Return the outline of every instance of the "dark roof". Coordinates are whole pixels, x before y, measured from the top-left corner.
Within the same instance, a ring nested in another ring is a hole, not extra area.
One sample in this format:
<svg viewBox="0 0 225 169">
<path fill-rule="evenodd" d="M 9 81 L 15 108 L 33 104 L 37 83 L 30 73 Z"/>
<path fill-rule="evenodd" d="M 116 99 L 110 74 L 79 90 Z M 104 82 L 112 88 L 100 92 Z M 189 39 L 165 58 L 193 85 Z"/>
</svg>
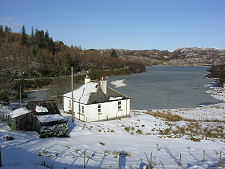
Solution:
<svg viewBox="0 0 225 169">
<path fill-rule="evenodd" d="M 99 86 L 96 92 L 91 93 L 88 101 L 87 104 L 94 104 L 99 103 L 108 102 L 110 101 L 109 98 L 112 97 L 121 97 L 121 99 L 115 99 L 117 100 L 130 99 L 129 97 L 124 95 L 120 93 L 108 86 L 107 87 L 107 92 L 105 95 Z M 111 100 L 111 101 L 115 101 L 116 100 Z"/>
<path fill-rule="evenodd" d="M 37 115 L 55 114 L 60 114 L 59 110 L 56 104 L 53 100 L 49 100 L 47 101 L 30 101 L 27 106 L 27 108 L 31 110 L 32 112 L 32 114 Z M 47 112 L 36 112 L 36 106 L 41 106 L 47 109 L 49 111 Z"/>
</svg>

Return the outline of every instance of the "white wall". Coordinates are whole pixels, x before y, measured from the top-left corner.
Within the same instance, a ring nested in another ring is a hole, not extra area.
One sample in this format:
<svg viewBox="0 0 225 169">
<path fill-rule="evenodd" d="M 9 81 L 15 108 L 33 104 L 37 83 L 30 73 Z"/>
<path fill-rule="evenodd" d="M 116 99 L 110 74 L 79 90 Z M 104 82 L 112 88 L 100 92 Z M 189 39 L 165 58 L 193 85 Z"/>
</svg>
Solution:
<svg viewBox="0 0 225 169">
<path fill-rule="evenodd" d="M 79 103 L 74 102 L 74 106 L 75 118 L 84 121 L 88 122 L 92 121 L 105 120 L 118 117 L 131 115 L 130 114 L 130 99 L 125 99 L 127 100 L 118 100 L 121 101 L 121 110 L 118 110 L 118 101 L 115 101 L 100 103 L 101 107 L 101 113 L 98 113 L 98 105 L 100 104 L 94 104 L 88 105 L 80 104 L 80 117 L 79 114 Z M 64 111 L 68 113 L 71 108 L 69 108 L 69 98 L 65 98 L 64 96 Z M 84 114 L 82 114 L 82 106 L 84 106 Z"/>
</svg>

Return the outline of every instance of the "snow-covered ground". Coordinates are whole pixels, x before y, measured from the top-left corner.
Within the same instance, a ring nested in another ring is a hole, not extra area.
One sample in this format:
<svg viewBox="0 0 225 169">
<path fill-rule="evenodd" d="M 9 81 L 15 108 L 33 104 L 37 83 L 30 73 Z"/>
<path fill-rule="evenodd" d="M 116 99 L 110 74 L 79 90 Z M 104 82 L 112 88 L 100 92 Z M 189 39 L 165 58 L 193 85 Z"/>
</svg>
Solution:
<svg viewBox="0 0 225 169">
<path fill-rule="evenodd" d="M 2 149 L 2 168 L 23 168 L 31 169 L 42 168 L 82 168 L 84 163 L 84 150 L 86 155 L 85 163 L 87 168 L 118 168 L 120 158 L 120 168 L 142 168 L 150 162 L 150 154 L 152 153 L 153 168 L 216 168 L 220 166 L 220 153 L 224 164 L 225 158 L 224 121 L 225 103 L 221 103 L 214 105 L 206 106 L 190 109 L 154 110 L 132 111 L 131 117 L 108 121 L 86 123 L 78 121 L 72 124 L 70 115 L 62 113 L 64 117 L 69 119 L 69 133 L 70 137 L 62 138 L 47 138 L 39 139 L 37 132 L 32 132 L 12 131 L 8 126 L 3 123 L 0 124 L 0 142 Z M 148 114 L 144 112 L 155 112 L 176 114 L 185 119 L 181 121 L 170 121 Z M 210 91 L 212 95 L 223 100 L 225 99 L 225 89 L 214 88 Z M 46 167 L 43 166 L 43 150 L 45 150 L 46 162 Z M 16 139 L 10 141 L 6 141 L 6 136 L 12 136 Z M 203 151 L 205 151 L 205 163 L 203 163 Z M 119 158 L 119 152 L 126 155 Z M 177 164 L 180 162 L 180 154 L 181 156 L 181 165 Z M 197 122 L 193 120 L 202 120 Z"/>
<path fill-rule="evenodd" d="M 116 87 L 116 88 L 128 86 L 125 84 L 125 79 L 120 80 L 113 81 L 110 83 Z"/>
</svg>

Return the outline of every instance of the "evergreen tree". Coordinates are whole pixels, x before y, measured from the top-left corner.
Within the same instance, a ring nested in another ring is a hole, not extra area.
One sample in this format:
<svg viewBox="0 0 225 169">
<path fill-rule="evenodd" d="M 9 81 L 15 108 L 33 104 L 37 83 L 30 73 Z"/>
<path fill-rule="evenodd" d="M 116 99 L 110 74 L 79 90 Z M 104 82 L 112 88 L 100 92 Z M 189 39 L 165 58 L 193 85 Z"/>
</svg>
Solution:
<svg viewBox="0 0 225 169">
<path fill-rule="evenodd" d="M 25 26 L 23 25 L 21 33 L 22 33 L 21 43 L 22 45 L 26 45 L 27 47 L 28 43 L 27 40 L 27 36 L 25 28 Z"/>
<path fill-rule="evenodd" d="M 34 30 L 32 26 L 31 35 L 31 45 L 34 46 L 35 37 L 34 36 Z"/>
<path fill-rule="evenodd" d="M 116 59 L 117 56 L 117 54 L 114 48 L 111 53 L 111 57 L 115 57 Z"/>
<path fill-rule="evenodd" d="M 0 43 L 3 43 L 4 32 L 3 27 L 4 26 L 0 25 Z"/>
<path fill-rule="evenodd" d="M 8 43 L 10 38 L 9 36 L 11 35 L 9 35 L 11 31 L 11 29 L 6 25 L 4 30 L 4 34 L 6 43 Z"/>
</svg>

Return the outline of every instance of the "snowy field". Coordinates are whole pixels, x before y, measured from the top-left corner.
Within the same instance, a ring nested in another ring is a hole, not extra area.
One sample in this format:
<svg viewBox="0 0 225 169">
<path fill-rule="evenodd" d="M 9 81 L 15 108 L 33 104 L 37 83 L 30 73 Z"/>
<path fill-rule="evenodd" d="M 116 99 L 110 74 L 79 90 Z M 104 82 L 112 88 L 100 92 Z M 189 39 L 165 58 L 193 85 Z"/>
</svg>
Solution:
<svg viewBox="0 0 225 169">
<path fill-rule="evenodd" d="M 62 168 L 83 168 L 84 162 L 84 151 L 85 153 L 85 162 L 86 168 L 145 168 L 150 162 L 150 155 L 152 152 L 152 162 L 153 168 L 211 168 L 223 168 L 225 159 L 225 141 L 224 137 L 225 133 L 224 129 L 225 127 L 225 102 L 220 104 L 198 107 L 199 108 L 185 109 L 135 110 L 131 113 L 131 117 L 116 120 L 86 123 L 78 121 L 72 124 L 70 115 L 62 113 L 62 115 L 68 118 L 69 122 L 69 133 L 70 137 L 62 138 L 40 138 L 36 132 L 31 132 L 13 131 L 4 123 L 0 123 L 0 142 L 2 150 L 2 168 L 23 169 L 28 169 L 51 168 L 55 169 Z M 217 88 L 213 88 L 210 92 L 212 96 L 224 101 L 225 99 L 225 89 Z M 43 151 L 44 149 L 46 159 L 45 166 L 43 166 Z M 6 136 L 11 136 L 15 139 L 6 141 Z M 205 151 L 204 162 L 203 159 L 204 150 Z M 124 156 L 119 156 L 120 152 Z M 168 117 L 174 117 L 172 120 Z"/>
</svg>

